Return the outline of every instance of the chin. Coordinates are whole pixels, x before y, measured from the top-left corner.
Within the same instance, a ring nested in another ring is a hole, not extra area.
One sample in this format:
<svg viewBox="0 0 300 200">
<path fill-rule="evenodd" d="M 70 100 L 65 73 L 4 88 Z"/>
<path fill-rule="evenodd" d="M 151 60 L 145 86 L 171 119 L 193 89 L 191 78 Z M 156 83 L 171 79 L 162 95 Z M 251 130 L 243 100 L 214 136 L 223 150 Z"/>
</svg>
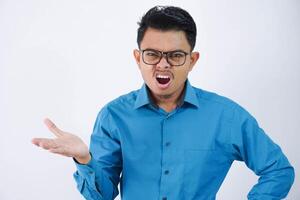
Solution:
<svg viewBox="0 0 300 200">
<path fill-rule="evenodd" d="M 173 92 L 169 90 L 165 90 L 158 89 L 150 91 L 156 95 L 162 96 L 166 96 L 164 95 L 168 96 L 173 94 Z"/>
</svg>

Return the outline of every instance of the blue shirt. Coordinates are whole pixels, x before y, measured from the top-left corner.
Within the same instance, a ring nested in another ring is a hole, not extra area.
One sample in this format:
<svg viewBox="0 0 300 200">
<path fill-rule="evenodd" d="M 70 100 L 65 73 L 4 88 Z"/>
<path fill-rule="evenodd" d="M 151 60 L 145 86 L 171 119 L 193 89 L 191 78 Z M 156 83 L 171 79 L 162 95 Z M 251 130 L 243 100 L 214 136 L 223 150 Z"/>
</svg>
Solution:
<svg viewBox="0 0 300 200">
<path fill-rule="evenodd" d="M 117 185 L 120 181 L 121 200 L 214 200 L 217 192 L 234 160 L 242 161 L 260 177 L 257 183 L 248 194 L 248 199 L 254 200 L 275 200 L 285 198 L 294 180 L 294 170 L 281 150 L 264 132 L 259 126 L 256 120 L 244 109 L 236 103 L 219 95 L 193 87 L 187 80 L 184 94 L 181 102 L 176 109 L 168 113 L 152 103 L 146 84 L 139 90 L 123 95 L 109 103 L 102 109 L 97 117 L 91 137 L 90 150 L 92 159 L 86 166 L 76 163 L 77 171 L 73 174 L 79 190 L 87 200 L 113 200 L 119 193 Z"/>
</svg>

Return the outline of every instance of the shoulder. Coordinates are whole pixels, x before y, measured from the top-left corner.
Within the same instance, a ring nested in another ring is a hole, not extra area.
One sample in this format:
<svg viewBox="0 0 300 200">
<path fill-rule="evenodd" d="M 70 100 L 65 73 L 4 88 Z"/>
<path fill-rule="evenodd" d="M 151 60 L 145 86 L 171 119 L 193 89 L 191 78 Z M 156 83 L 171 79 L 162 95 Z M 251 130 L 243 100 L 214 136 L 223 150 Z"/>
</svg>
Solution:
<svg viewBox="0 0 300 200">
<path fill-rule="evenodd" d="M 134 90 L 122 95 L 121 95 L 118 97 L 114 99 L 108 103 L 107 104 L 106 106 L 109 107 L 120 107 L 129 106 L 133 106 L 136 100 L 139 90 L 138 88 L 138 90 Z"/>
<path fill-rule="evenodd" d="M 193 88 L 196 93 L 197 97 L 201 104 L 202 103 L 211 104 L 220 106 L 225 107 L 231 109 L 235 109 L 239 104 L 233 100 L 225 96 L 223 96 L 214 92 L 210 91 L 209 91 L 195 87 L 193 87 Z"/>
<path fill-rule="evenodd" d="M 201 107 L 201 105 L 203 105 L 208 107 L 211 109 L 218 109 L 218 108 L 224 111 L 228 116 L 232 116 L 229 118 L 239 118 L 243 116 L 244 117 L 251 117 L 250 113 L 241 105 L 239 103 L 232 99 L 225 96 L 219 94 L 215 92 L 209 91 L 195 87 L 192 87 L 195 91 Z"/>
<path fill-rule="evenodd" d="M 139 89 L 137 89 L 121 95 L 105 104 L 100 111 L 100 113 L 104 113 L 106 115 L 112 112 L 114 112 L 118 110 L 120 111 L 123 110 L 128 110 L 128 111 L 133 108 L 134 105 L 139 91 L 141 90 Z"/>
</svg>

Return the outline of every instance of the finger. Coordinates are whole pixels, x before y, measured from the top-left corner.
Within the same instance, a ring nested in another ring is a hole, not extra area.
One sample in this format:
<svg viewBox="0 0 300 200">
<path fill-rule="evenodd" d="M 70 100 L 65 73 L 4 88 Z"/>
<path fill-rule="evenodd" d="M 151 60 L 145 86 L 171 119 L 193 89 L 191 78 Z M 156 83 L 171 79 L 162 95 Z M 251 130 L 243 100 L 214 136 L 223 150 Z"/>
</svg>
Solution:
<svg viewBox="0 0 300 200">
<path fill-rule="evenodd" d="M 32 144 L 33 144 L 37 146 L 39 146 L 39 139 L 38 138 L 34 138 L 31 140 Z"/>
<path fill-rule="evenodd" d="M 44 118 L 44 122 L 50 131 L 56 135 L 58 137 L 62 136 L 63 135 L 63 131 L 58 128 L 50 119 L 46 118 L 45 120 Z"/>
<path fill-rule="evenodd" d="M 57 142 L 53 139 L 41 138 L 34 138 L 33 140 L 32 138 L 32 143 L 36 145 L 37 146 L 42 147 L 42 148 L 47 150 L 50 149 L 58 148 L 59 146 Z"/>
</svg>

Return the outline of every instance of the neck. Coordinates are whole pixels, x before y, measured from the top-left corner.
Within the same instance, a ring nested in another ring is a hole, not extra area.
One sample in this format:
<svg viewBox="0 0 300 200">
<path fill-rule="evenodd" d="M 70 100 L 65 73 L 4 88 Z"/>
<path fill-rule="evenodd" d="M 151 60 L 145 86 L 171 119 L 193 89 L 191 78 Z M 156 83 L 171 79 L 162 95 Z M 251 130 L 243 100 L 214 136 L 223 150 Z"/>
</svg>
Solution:
<svg viewBox="0 0 300 200">
<path fill-rule="evenodd" d="M 185 86 L 185 84 L 182 85 L 177 91 L 171 94 L 161 95 L 159 95 L 151 93 L 152 98 L 153 98 L 155 103 L 161 108 L 165 110 L 166 112 L 170 112 L 175 109 L 176 109 L 177 105 L 178 105 L 181 98 L 183 94 Z"/>
</svg>

